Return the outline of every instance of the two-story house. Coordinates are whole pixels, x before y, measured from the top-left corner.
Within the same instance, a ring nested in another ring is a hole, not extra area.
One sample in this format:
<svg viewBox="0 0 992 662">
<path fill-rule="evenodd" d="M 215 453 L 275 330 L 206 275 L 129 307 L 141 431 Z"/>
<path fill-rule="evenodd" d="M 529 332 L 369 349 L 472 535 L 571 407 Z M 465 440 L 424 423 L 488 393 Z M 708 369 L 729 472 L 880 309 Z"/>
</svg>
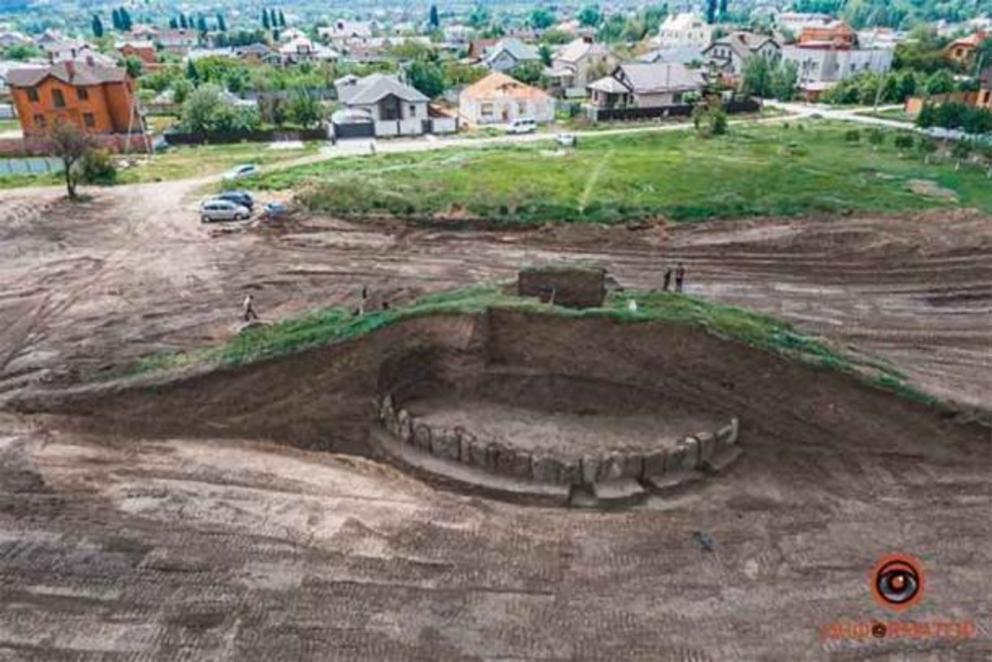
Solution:
<svg viewBox="0 0 992 662">
<path fill-rule="evenodd" d="M 762 57 L 771 62 L 777 62 L 781 56 L 781 45 L 772 37 L 744 31 L 737 31 L 718 39 L 707 49 L 702 52 L 709 63 L 724 75 L 734 78 L 739 78 L 742 74 L 746 63 L 753 57 Z"/>
<path fill-rule="evenodd" d="M 699 14 L 686 12 L 670 15 L 663 21 L 653 41 L 654 47 L 662 49 L 669 49 L 687 47 L 695 47 L 703 50 L 712 43 L 713 29 Z"/>
<path fill-rule="evenodd" d="M 612 71 L 618 61 L 605 44 L 599 43 L 588 37 L 580 37 L 563 46 L 554 53 L 548 75 L 553 87 L 561 91 L 566 96 L 584 96 L 587 85 Z"/>
<path fill-rule="evenodd" d="M 486 67 L 493 71 L 505 72 L 526 63 L 541 62 L 540 54 L 537 49 L 513 37 L 509 37 L 500 40 L 488 50 L 484 58 L 483 62 Z"/>
<path fill-rule="evenodd" d="M 361 78 L 353 75 L 346 76 L 334 82 L 338 98 L 347 111 L 343 115 L 352 124 L 363 122 L 371 123 L 375 136 L 418 135 L 425 133 L 428 118 L 428 97 L 412 87 L 401 82 L 396 76 L 378 73 Z"/>
<path fill-rule="evenodd" d="M 144 132 L 144 123 L 133 94 L 133 85 L 124 68 L 83 61 L 65 60 L 48 66 L 13 69 L 8 72 L 7 78 L 25 137 L 40 137 L 46 135 L 55 123 L 61 121 L 69 122 L 92 134 L 140 134 Z"/>
</svg>

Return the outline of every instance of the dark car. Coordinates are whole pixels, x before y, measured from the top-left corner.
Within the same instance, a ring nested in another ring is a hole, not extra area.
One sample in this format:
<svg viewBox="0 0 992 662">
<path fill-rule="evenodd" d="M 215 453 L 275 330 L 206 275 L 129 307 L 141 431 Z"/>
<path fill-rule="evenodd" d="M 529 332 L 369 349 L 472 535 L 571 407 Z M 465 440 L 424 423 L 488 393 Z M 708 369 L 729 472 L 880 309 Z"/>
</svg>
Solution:
<svg viewBox="0 0 992 662">
<path fill-rule="evenodd" d="M 216 196 L 219 199 L 226 200 L 245 207 L 250 211 L 253 209 L 254 203 L 253 197 L 248 193 L 244 191 L 239 191 L 225 191 Z"/>
</svg>

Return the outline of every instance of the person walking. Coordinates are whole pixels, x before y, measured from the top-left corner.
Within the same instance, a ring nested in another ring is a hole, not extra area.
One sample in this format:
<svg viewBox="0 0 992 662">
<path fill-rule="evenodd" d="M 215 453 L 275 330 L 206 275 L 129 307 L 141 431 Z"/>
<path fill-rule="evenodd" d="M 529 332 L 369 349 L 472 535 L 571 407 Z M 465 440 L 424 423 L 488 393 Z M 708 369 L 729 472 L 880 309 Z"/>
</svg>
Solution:
<svg viewBox="0 0 992 662">
<path fill-rule="evenodd" d="M 246 296 L 243 302 L 243 309 L 244 321 L 247 322 L 254 320 L 258 320 L 259 318 L 254 309 L 253 304 L 254 300 L 253 295 L 249 293 Z"/>
<path fill-rule="evenodd" d="M 678 262 L 675 272 L 675 282 L 676 286 L 675 291 L 679 293 L 683 292 L 683 284 L 686 270 L 682 262 Z"/>
<path fill-rule="evenodd" d="M 671 267 L 667 267 L 664 273 L 663 282 L 663 291 L 667 292 L 669 290 L 673 273 Z"/>
</svg>

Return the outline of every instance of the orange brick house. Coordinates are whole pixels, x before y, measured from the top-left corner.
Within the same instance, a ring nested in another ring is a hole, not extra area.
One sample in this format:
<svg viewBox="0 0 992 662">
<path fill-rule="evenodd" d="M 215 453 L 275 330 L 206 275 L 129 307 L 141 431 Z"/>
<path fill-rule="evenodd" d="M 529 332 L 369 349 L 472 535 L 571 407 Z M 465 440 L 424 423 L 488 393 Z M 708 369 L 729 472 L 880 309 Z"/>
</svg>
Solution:
<svg viewBox="0 0 992 662">
<path fill-rule="evenodd" d="M 8 72 L 8 82 L 25 139 L 44 138 L 56 121 L 69 121 L 93 135 L 144 134 L 144 123 L 137 107 L 133 92 L 133 83 L 124 68 L 99 64 L 93 62 L 68 60 L 43 67 L 12 69 Z"/>
<path fill-rule="evenodd" d="M 159 67 L 156 51 L 154 44 L 148 41 L 127 41 L 118 43 L 116 47 L 122 58 L 134 57 L 140 60 L 145 71 L 153 71 Z"/>
<path fill-rule="evenodd" d="M 853 48 L 857 46 L 857 33 L 851 26 L 842 21 L 836 20 L 824 25 L 808 26 L 803 29 L 798 40 L 799 44 L 831 44 L 837 47 Z"/>
<path fill-rule="evenodd" d="M 973 63 L 977 53 L 986 38 L 992 37 L 992 34 L 988 34 L 983 32 L 976 32 L 975 34 L 955 40 L 947 46 L 944 52 L 946 58 L 954 62 L 965 66 L 969 66 Z"/>
</svg>

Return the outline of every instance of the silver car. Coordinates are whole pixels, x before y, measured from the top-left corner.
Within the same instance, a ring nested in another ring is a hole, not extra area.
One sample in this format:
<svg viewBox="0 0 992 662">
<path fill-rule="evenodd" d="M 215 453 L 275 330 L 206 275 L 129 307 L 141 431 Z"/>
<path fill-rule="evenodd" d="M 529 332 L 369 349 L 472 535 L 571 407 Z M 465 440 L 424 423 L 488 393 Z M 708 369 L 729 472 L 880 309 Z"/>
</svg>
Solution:
<svg viewBox="0 0 992 662">
<path fill-rule="evenodd" d="M 201 219 L 201 222 L 240 220 L 250 218 L 251 213 L 249 209 L 243 206 L 227 200 L 219 199 L 210 199 L 201 203 L 199 210 Z"/>
</svg>

